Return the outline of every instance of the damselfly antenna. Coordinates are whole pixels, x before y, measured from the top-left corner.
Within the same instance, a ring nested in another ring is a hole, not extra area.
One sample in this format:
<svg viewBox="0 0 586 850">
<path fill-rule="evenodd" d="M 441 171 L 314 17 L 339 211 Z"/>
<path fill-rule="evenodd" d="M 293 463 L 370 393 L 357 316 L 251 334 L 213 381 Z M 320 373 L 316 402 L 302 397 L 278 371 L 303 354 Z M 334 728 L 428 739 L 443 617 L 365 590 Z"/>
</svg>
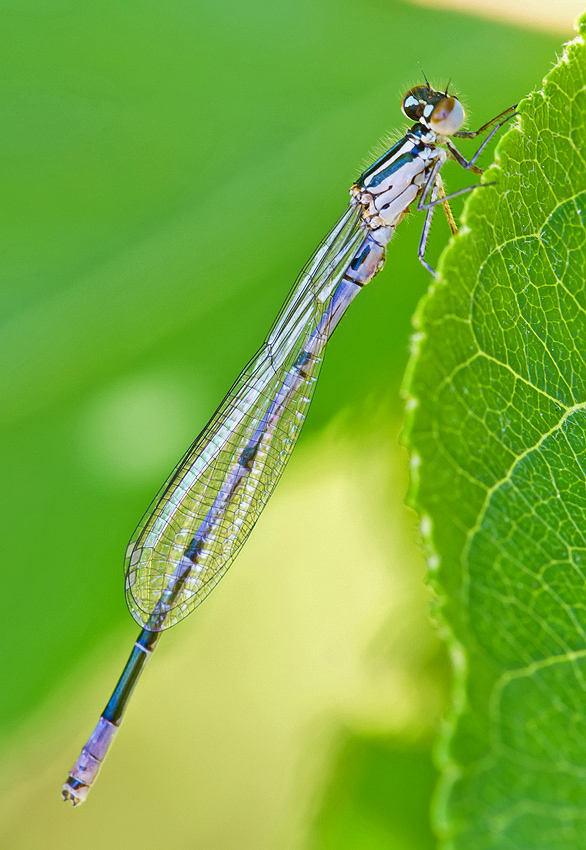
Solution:
<svg viewBox="0 0 586 850">
<path fill-rule="evenodd" d="M 423 69 L 419 62 L 418 64 L 419 66 L 423 77 L 424 79 L 428 89 L 431 90 L 431 86 L 423 70 Z"/>
</svg>

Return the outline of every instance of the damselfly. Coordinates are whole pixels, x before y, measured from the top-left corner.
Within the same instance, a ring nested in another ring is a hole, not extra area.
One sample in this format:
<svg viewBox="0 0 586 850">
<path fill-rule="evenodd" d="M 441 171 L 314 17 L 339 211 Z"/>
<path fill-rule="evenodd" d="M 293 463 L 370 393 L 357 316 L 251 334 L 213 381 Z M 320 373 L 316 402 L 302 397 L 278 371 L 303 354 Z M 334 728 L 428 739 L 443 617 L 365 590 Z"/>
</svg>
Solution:
<svg viewBox="0 0 586 850">
<path fill-rule="evenodd" d="M 419 247 L 419 259 L 433 273 L 424 256 L 433 212 L 438 204 L 443 204 L 452 232 L 457 230 L 447 201 L 461 192 L 446 196 L 440 176 L 440 169 L 448 158 L 479 174 L 483 172 L 474 164 L 491 137 L 513 114 L 514 106 L 473 132 L 462 131 L 465 115 L 461 102 L 446 91 L 436 91 L 427 83 L 408 91 L 400 105 L 405 116 L 415 122 L 406 135 L 367 169 L 350 189 L 350 204 L 304 268 L 260 350 L 247 365 L 211 419 L 167 480 L 133 535 L 126 556 L 126 598 L 131 613 L 142 629 L 114 692 L 63 787 L 63 797 L 76 805 L 84 801 L 110 747 L 138 678 L 164 630 L 182 620 L 211 592 L 240 550 L 268 500 L 295 445 L 310 404 L 327 343 L 350 303 L 383 266 L 393 232 L 412 204 L 427 211 Z M 489 128 L 493 129 L 469 161 L 463 157 L 450 139 L 471 139 Z"/>
</svg>

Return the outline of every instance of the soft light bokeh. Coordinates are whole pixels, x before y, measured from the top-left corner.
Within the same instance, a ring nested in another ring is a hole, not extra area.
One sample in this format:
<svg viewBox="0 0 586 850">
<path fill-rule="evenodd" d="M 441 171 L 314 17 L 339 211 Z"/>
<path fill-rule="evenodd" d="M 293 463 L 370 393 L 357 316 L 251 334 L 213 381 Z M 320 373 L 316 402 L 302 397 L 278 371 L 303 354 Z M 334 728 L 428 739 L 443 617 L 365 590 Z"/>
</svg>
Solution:
<svg viewBox="0 0 586 850">
<path fill-rule="evenodd" d="M 571 37 L 574 23 L 584 10 L 584 0 L 410 0 L 423 6 L 461 11 L 488 17 L 494 20 L 505 21 L 550 32 L 557 31 L 567 40 Z"/>
</svg>

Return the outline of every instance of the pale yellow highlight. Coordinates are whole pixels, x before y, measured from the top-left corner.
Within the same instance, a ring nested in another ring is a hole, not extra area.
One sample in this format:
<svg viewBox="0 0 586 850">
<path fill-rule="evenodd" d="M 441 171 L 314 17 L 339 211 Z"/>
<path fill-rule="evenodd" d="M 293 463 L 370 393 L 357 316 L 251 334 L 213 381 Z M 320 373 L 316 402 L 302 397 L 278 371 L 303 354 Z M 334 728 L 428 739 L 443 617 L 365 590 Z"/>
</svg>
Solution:
<svg viewBox="0 0 586 850">
<path fill-rule="evenodd" d="M 306 846 L 312 818 L 330 771 L 337 741 L 345 728 L 396 733 L 408 739 L 429 731 L 443 708 L 439 687 L 427 667 L 438 641 L 429 622 L 423 560 L 416 542 L 415 517 L 403 506 L 407 461 L 392 434 L 359 447 L 331 431 L 294 458 L 278 491 L 229 576 L 189 620 L 166 634 L 135 694 L 113 749 L 86 804 L 74 811 L 60 801 L 60 786 L 115 682 L 135 635 L 130 627 L 111 645 L 103 647 L 98 672 L 80 697 L 81 672 L 52 703 L 50 730 L 42 734 L 29 728 L 4 768 L 0 809 L 0 846 L 13 850 L 52 850 L 155 847 L 216 850 L 300 850 Z"/>
<path fill-rule="evenodd" d="M 497 20 L 521 25 L 550 32 L 554 30 L 569 39 L 574 35 L 573 28 L 575 21 L 585 9 L 584 0 L 410 0 L 415 4 L 423 6 L 456 10 Z"/>
</svg>

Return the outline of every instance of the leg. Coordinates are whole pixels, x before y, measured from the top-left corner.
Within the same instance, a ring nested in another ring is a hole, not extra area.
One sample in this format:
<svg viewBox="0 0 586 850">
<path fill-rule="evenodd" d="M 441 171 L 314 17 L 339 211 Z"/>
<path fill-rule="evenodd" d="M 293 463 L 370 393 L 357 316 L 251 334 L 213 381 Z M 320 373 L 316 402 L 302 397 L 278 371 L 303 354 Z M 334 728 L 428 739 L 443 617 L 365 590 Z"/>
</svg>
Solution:
<svg viewBox="0 0 586 850">
<path fill-rule="evenodd" d="M 429 235 L 431 223 L 436 206 L 442 203 L 452 234 L 457 235 L 458 229 L 448 203 L 449 199 L 480 187 L 494 185 L 494 183 L 476 184 L 446 196 L 439 172 L 440 163 L 436 163 L 424 188 L 417 206 L 417 210 L 426 210 L 426 216 L 418 248 L 418 258 L 424 266 L 435 278 L 438 273 L 425 261 L 425 252 Z M 431 195 L 431 199 L 428 201 L 424 200 Z"/>
<path fill-rule="evenodd" d="M 455 197 L 476 189 L 496 185 L 496 181 L 492 181 L 484 184 L 475 184 L 444 196 L 435 199 L 426 203 L 419 203 L 417 209 L 418 210 L 427 210 L 441 203 L 445 205 L 447 201 L 451 200 Z"/>
<path fill-rule="evenodd" d="M 436 199 L 436 184 L 439 172 L 443 164 L 442 159 L 437 159 L 432 168 L 419 198 L 417 206 L 417 211 L 426 210 L 434 206 L 443 199 Z M 432 198 L 432 199 L 428 204 L 428 198 Z"/>
<path fill-rule="evenodd" d="M 447 220 L 453 235 L 458 235 L 458 229 L 451 210 L 441 177 L 438 173 L 436 180 L 436 184 L 438 189 L 438 196 L 442 203 Z"/>
<path fill-rule="evenodd" d="M 483 132 L 496 122 L 498 122 L 509 113 L 512 113 L 501 122 L 501 124 L 509 120 L 516 114 L 513 110 L 516 110 L 518 103 L 508 108 L 486 123 L 476 131 L 459 131 L 453 134 L 456 138 L 468 138 L 466 139 L 474 138 Z"/>
<path fill-rule="evenodd" d="M 494 182 L 482 184 L 476 184 L 446 195 L 443 191 L 443 185 L 439 176 L 439 172 L 443 163 L 438 159 L 433 167 L 419 199 L 417 206 L 418 211 L 431 209 L 440 203 L 444 204 L 445 209 L 449 200 L 460 195 L 473 190 L 479 187 L 494 185 Z M 449 215 L 446 211 L 447 218 L 453 233 L 457 232 L 457 227 L 454 231 L 455 223 L 450 211 Z M 439 198 L 435 192 L 439 180 L 440 187 L 438 190 Z M 433 194 L 431 200 L 427 200 Z"/>
<path fill-rule="evenodd" d="M 457 234 L 458 230 L 446 197 L 443 185 L 439 172 L 442 162 L 437 162 L 431 172 L 423 191 L 417 208 L 427 210 L 423 228 L 418 248 L 418 258 L 427 270 L 435 277 L 437 277 L 435 270 L 429 265 L 425 259 L 425 254 L 431 223 L 436 206 L 440 203 L 443 205 L 450 228 L 453 234 Z M 426 197 L 431 196 L 430 202 L 424 202 Z"/>
<path fill-rule="evenodd" d="M 431 222 L 435 208 L 435 204 L 428 207 L 420 240 L 418 248 L 418 258 L 423 265 L 432 275 L 432 276 L 437 278 L 437 273 L 429 264 L 425 259 L 425 254 L 430 228 Z M 436 195 L 434 191 L 432 197 Z"/>
<path fill-rule="evenodd" d="M 456 161 L 464 168 L 475 172 L 481 174 L 482 170 L 475 166 L 475 163 L 484 149 L 499 129 L 518 113 L 513 112 L 497 124 L 493 128 L 486 138 L 479 147 L 470 160 L 466 160 L 458 150 L 450 139 L 446 139 L 446 144 L 450 157 Z M 485 125 L 479 130 L 469 134 L 457 133 L 453 135 L 460 138 L 473 138 L 493 123 L 488 121 L 488 125 Z M 515 107 L 510 107 L 509 111 Z"/>
</svg>

